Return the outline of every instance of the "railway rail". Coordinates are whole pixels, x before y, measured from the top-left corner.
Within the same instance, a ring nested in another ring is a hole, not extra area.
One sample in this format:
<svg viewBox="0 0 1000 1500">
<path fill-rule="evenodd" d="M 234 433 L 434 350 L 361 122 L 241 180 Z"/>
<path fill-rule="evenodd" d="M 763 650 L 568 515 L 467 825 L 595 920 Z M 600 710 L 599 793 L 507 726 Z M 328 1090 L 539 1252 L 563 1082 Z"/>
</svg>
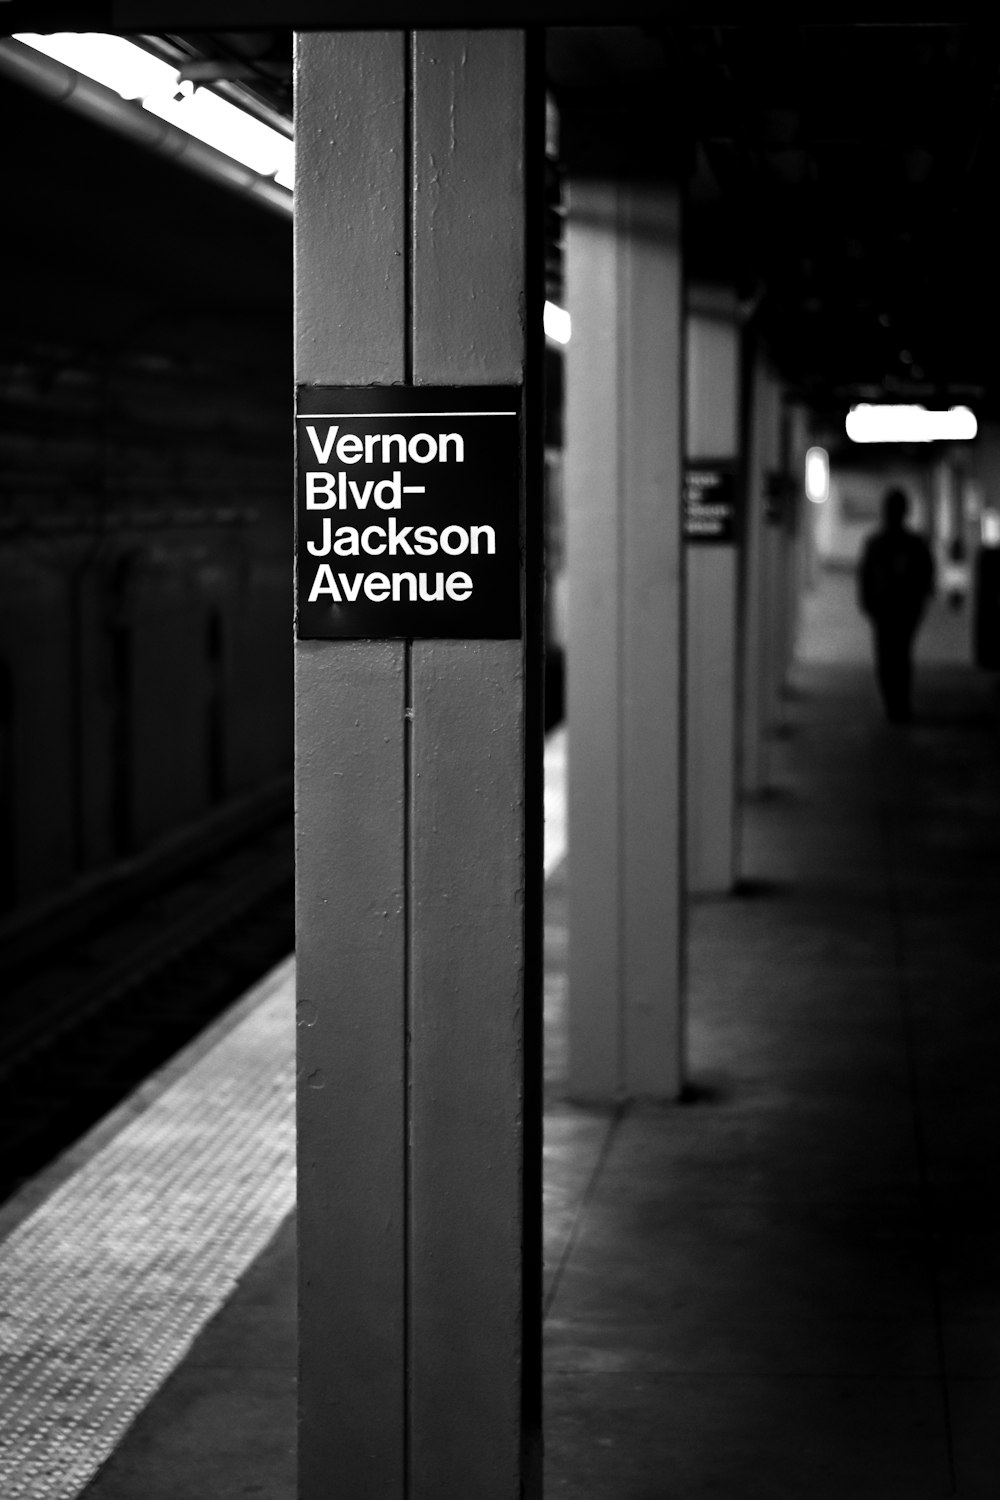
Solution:
<svg viewBox="0 0 1000 1500">
<path fill-rule="evenodd" d="M 198 831 L 118 870 L 0 936 L 0 1188 L 1 1201 L 111 1109 L 293 947 L 293 867 L 290 793 L 284 783 L 205 823 Z"/>
</svg>

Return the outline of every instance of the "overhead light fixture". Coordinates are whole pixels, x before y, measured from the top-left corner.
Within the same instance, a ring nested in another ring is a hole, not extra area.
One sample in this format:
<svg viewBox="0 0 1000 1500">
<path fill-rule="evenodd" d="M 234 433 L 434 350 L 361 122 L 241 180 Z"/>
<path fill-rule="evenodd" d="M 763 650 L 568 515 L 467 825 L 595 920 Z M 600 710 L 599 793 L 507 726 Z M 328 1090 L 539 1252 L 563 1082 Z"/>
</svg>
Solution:
<svg viewBox="0 0 1000 1500">
<path fill-rule="evenodd" d="M 975 415 L 968 407 L 958 406 L 945 410 L 929 410 L 922 405 L 880 405 L 863 403 L 851 407 L 845 422 L 847 436 L 856 443 L 902 443 L 944 441 L 967 441 L 976 437 L 978 426 Z"/>
<path fill-rule="evenodd" d="M 565 345 L 571 340 L 571 316 L 566 310 L 547 300 L 544 305 L 544 330 L 546 338 L 560 345 Z"/>
<path fill-rule="evenodd" d="M 71 68 L 252 170 L 290 189 L 293 185 L 294 150 L 292 141 L 272 127 L 209 90 L 187 83 L 180 84 L 175 68 L 123 37 L 100 33 L 54 33 L 50 35 L 17 33 L 13 39 Z"/>
<path fill-rule="evenodd" d="M 813 446 L 807 451 L 805 463 L 805 489 L 808 500 L 815 504 L 822 504 L 828 499 L 830 490 L 830 470 L 828 453 L 823 447 Z"/>
</svg>

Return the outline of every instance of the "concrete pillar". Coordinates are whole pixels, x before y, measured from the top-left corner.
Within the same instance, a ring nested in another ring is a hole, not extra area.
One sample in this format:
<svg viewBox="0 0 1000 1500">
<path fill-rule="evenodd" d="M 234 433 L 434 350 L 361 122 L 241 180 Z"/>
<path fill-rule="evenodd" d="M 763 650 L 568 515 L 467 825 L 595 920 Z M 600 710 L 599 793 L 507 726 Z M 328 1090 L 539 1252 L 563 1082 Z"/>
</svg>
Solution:
<svg viewBox="0 0 1000 1500">
<path fill-rule="evenodd" d="M 928 539 L 934 549 L 939 565 L 947 558 L 949 545 L 961 530 L 961 488 L 960 467 L 953 450 L 946 450 L 933 465 L 930 478 L 932 501 L 932 513 L 928 530 Z"/>
<path fill-rule="evenodd" d="M 799 638 L 803 597 L 810 584 L 812 518 L 806 513 L 813 508 L 805 493 L 805 458 L 810 445 L 809 414 L 803 405 L 794 402 L 788 408 L 788 443 L 787 464 L 789 483 L 788 545 L 789 559 L 786 575 L 787 629 L 785 644 L 785 661 L 786 673 L 795 661 Z"/>
<path fill-rule="evenodd" d="M 796 431 L 801 442 L 802 448 L 798 478 L 802 494 L 799 518 L 799 537 L 802 598 L 817 586 L 820 574 L 818 542 L 822 517 L 830 504 L 829 493 L 825 500 L 812 501 L 805 493 L 805 457 L 811 447 L 816 446 L 827 451 L 829 460 L 829 434 L 807 407 L 801 406 L 796 409 L 798 414 Z"/>
<path fill-rule="evenodd" d="M 980 424 L 977 440 L 969 449 L 969 461 L 978 522 L 975 533 L 975 551 L 973 557 L 973 591 L 977 592 L 978 554 L 983 548 L 992 549 L 1000 545 L 1000 423 L 983 420 Z"/>
<path fill-rule="evenodd" d="M 741 789 L 747 796 L 759 795 L 768 785 L 767 735 L 773 724 L 773 669 L 774 623 L 773 602 L 778 585 L 777 528 L 769 517 L 769 481 L 777 466 L 780 411 L 778 385 L 764 358 L 758 353 L 750 365 L 744 567 L 741 628 L 742 646 L 742 694 L 740 748 Z"/>
<path fill-rule="evenodd" d="M 691 894 L 725 893 L 735 880 L 738 532 L 725 540 L 688 536 L 685 544 L 686 586 L 686 885 Z M 731 476 L 734 494 L 739 483 L 739 398 L 740 338 L 734 293 L 714 288 L 690 288 L 687 295 L 686 344 L 686 462 L 711 467 Z"/>
<path fill-rule="evenodd" d="M 676 1096 L 682 1086 L 681 919 L 681 778 L 682 590 L 680 544 L 682 425 L 682 317 L 679 195 L 671 186 L 579 179 L 570 184 L 566 281 L 574 334 L 567 349 L 566 486 L 569 610 L 567 661 L 569 772 L 568 836 L 570 905 L 570 1087 L 575 1098 L 602 1099 L 633 1095 Z"/>
<path fill-rule="evenodd" d="M 523 33 L 512 31 L 305 34 L 297 40 L 296 202 L 297 378 L 301 386 L 524 386 L 530 493 L 524 512 L 526 622 L 523 640 L 306 640 L 296 646 L 300 1225 L 300 1496 L 422 1500 L 454 1495 L 509 1500 L 537 1494 L 539 1438 L 538 1058 L 541 875 L 540 562 L 536 520 L 541 517 L 536 368 L 541 356 L 540 254 L 530 242 L 525 189 L 543 163 L 543 91 Z"/>
<path fill-rule="evenodd" d="M 784 402 L 784 392 L 779 382 L 774 391 L 774 464 L 768 476 L 768 503 L 766 515 L 771 556 L 771 584 L 768 597 L 768 721 L 765 732 L 784 733 L 787 727 L 787 707 L 786 690 L 792 650 L 793 616 L 791 586 L 795 507 L 798 498 L 792 490 L 791 463 L 792 437 L 790 414 Z"/>
</svg>

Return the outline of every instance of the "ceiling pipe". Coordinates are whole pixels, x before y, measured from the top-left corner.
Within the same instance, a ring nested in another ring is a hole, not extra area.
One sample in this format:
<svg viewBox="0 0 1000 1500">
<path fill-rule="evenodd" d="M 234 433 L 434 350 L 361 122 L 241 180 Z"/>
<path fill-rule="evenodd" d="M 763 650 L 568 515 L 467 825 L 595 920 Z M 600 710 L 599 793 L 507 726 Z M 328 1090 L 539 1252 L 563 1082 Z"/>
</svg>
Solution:
<svg viewBox="0 0 1000 1500">
<path fill-rule="evenodd" d="M 123 99 L 113 90 L 90 79 L 70 67 L 12 39 L 0 40 L 0 73 L 46 97 L 68 107 L 154 151 L 288 218 L 292 215 L 293 192 L 143 109 L 140 103 Z"/>
</svg>

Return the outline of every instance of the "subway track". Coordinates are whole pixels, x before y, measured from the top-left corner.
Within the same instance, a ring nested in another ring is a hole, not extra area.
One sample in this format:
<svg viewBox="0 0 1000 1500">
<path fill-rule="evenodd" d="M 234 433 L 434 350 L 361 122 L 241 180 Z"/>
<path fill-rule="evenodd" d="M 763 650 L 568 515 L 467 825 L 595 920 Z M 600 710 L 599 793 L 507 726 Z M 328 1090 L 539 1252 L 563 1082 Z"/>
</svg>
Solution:
<svg viewBox="0 0 1000 1500">
<path fill-rule="evenodd" d="M 132 878 L 118 878 L 112 891 L 88 891 L 28 932 L 18 931 L 0 949 L 0 1187 L 1 1202 L 116 1105 L 293 948 L 292 822 L 287 800 L 279 794 L 252 804 L 211 839 L 137 864 Z"/>
</svg>

